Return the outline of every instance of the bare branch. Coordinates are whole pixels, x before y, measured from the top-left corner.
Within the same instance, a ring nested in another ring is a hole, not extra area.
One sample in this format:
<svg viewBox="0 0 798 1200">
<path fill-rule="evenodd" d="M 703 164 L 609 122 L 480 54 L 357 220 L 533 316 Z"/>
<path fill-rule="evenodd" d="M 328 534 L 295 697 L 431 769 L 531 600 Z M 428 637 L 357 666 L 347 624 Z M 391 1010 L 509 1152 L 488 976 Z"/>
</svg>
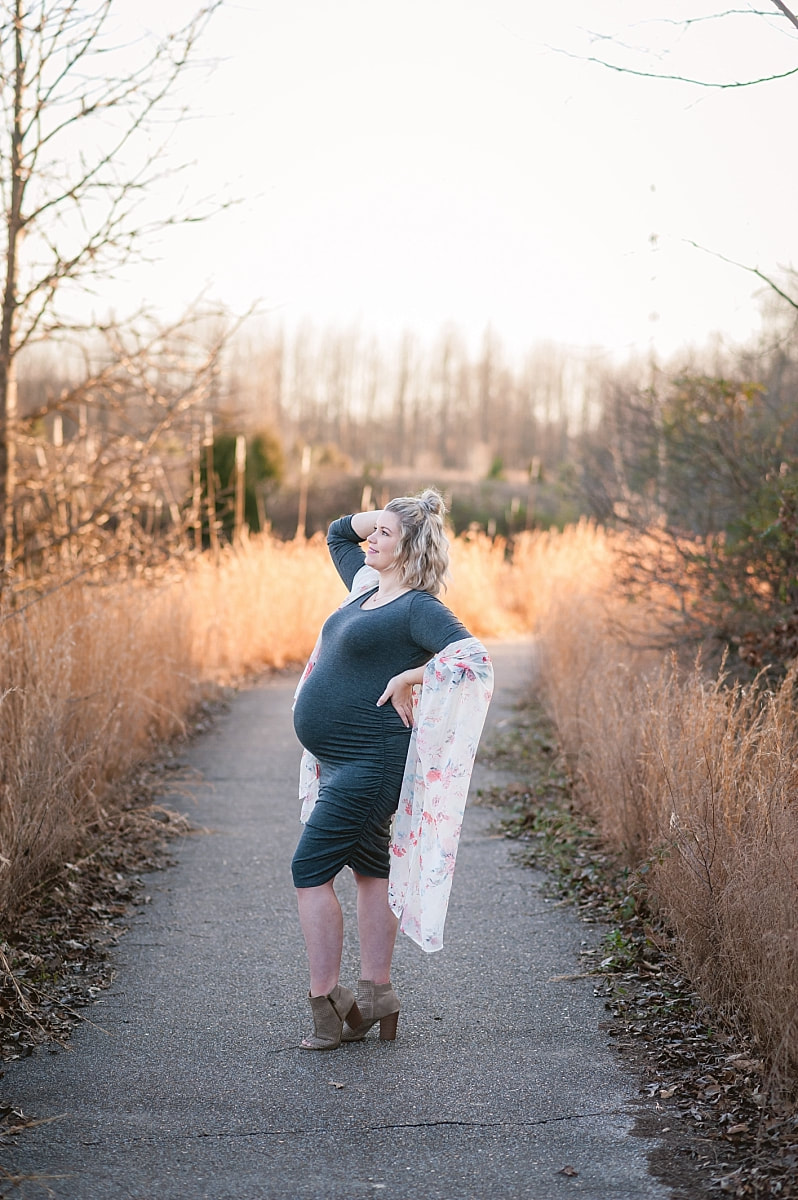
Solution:
<svg viewBox="0 0 798 1200">
<path fill-rule="evenodd" d="M 749 272 L 762 281 L 790 306 L 798 311 L 798 300 L 784 291 L 773 279 L 766 275 L 759 269 L 732 259 L 716 251 L 707 248 L 689 239 L 684 239 L 686 243 L 703 252 L 711 255 L 728 264 Z"/>
<path fill-rule="evenodd" d="M 798 17 L 789 10 L 782 0 L 772 0 L 773 3 L 778 10 L 798 29 Z"/>
<path fill-rule="evenodd" d="M 798 74 L 798 67 L 783 72 L 748 80 L 728 81 L 710 81 L 663 72 L 647 71 L 619 65 L 596 56 L 588 56 L 577 54 L 559 47 L 549 46 L 548 48 L 566 57 L 598 65 L 615 72 L 645 78 L 684 83 L 694 86 L 721 90 L 738 89 L 777 81 Z"/>
<path fill-rule="evenodd" d="M 772 17 L 772 13 L 768 10 L 758 10 L 751 8 L 744 9 L 728 9 L 715 13 L 705 14 L 693 17 L 681 18 L 658 17 L 649 22 L 639 22 L 635 24 L 644 24 L 651 23 L 661 25 L 673 25 L 682 28 L 687 28 L 695 24 L 725 19 L 732 16 L 750 17 L 754 16 L 763 17 Z M 773 0 L 775 4 L 779 0 Z"/>
<path fill-rule="evenodd" d="M 176 35 L 172 35 L 158 50 L 153 60 L 107 89 L 105 93 L 89 104 L 82 95 L 79 109 L 69 113 L 48 132 L 37 139 L 36 148 L 37 153 L 66 129 L 100 113 L 123 107 L 132 102 L 137 105 L 137 112 L 113 144 L 61 195 L 55 195 L 25 216 L 26 223 L 34 221 L 49 209 L 61 203 L 67 198 L 76 199 L 111 164 L 117 161 L 122 150 L 142 129 L 161 106 L 184 68 L 201 30 L 198 18 L 181 34 L 182 42 L 175 57 L 168 52 L 177 44 Z M 154 92 L 142 98 L 142 85 L 146 77 L 148 82 L 165 57 L 170 59 L 169 70 Z M 148 155 L 147 165 L 156 160 L 162 151 L 162 147 Z"/>
</svg>

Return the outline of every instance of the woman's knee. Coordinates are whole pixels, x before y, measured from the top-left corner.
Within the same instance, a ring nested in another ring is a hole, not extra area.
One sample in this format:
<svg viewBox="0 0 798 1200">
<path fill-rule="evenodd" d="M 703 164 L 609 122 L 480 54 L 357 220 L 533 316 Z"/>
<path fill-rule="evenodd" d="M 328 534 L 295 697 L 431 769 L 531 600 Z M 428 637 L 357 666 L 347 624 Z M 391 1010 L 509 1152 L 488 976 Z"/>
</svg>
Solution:
<svg viewBox="0 0 798 1200">
<path fill-rule="evenodd" d="M 356 884 L 360 888 L 380 890 L 387 890 L 388 882 L 388 878 L 386 877 L 364 874 L 353 868 L 352 869 Z"/>
</svg>

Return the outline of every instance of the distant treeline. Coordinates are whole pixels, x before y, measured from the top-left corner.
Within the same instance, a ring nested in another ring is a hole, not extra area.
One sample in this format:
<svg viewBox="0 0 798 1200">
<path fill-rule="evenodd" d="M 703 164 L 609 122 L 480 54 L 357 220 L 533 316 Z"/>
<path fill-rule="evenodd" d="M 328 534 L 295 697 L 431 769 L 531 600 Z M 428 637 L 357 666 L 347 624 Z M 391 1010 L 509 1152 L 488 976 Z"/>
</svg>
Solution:
<svg viewBox="0 0 798 1200">
<path fill-rule="evenodd" d="M 785 567 L 778 531 L 787 529 L 798 453 L 798 345 L 785 318 L 773 317 L 770 338 L 755 349 L 692 351 L 665 365 L 639 360 L 619 364 L 601 352 L 574 351 L 553 344 L 537 345 L 522 359 L 511 359 L 491 329 L 474 352 L 455 328 L 446 328 L 431 343 L 409 333 L 390 345 L 358 331 L 255 327 L 224 338 L 214 326 L 205 340 L 193 329 L 189 354 L 178 337 L 153 346 L 135 372 L 103 361 L 82 381 L 78 365 L 30 356 L 19 386 L 24 423 L 15 507 L 20 561 L 53 567 L 53 556 L 85 565 L 114 558 L 125 570 L 232 538 L 243 529 L 270 528 L 284 538 L 324 529 L 331 516 L 364 503 L 381 504 L 389 494 L 435 482 L 447 494 L 457 532 L 473 527 L 504 535 L 535 527 L 561 526 L 582 516 L 633 529 L 666 531 L 672 540 L 719 535 L 750 550 L 758 531 L 778 547 L 765 566 L 769 576 Z"/>
<path fill-rule="evenodd" d="M 401 468 L 454 470 L 481 479 L 508 471 L 529 471 L 534 462 L 550 467 L 568 456 L 570 435 L 591 425 L 599 415 L 604 361 L 599 353 L 574 353 L 553 344 L 537 345 L 521 363 L 509 363 L 498 336 L 489 329 L 477 354 L 471 353 L 456 328 L 445 329 L 431 345 L 408 333 L 389 347 L 357 331 L 318 331 L 307 325 L 289 336 L 282 329 L 238 338 L 226 356 L 223 377 L 228 409 L 248 421 L 279 429 L 285 447 L 308 444 L 319 449 L 329 465 L 354 463 L 368 470 Z"/>
</svg>

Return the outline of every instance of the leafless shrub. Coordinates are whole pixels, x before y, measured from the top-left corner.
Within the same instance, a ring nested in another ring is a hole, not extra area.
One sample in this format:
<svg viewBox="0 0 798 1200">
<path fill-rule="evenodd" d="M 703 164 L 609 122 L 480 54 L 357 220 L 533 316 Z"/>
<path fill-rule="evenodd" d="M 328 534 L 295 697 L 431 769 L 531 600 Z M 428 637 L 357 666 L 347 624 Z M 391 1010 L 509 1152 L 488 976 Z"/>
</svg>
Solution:
<svg viewBox="0 0 798 1200">
<path fill-rule="evenodd" d="M 16 591 L 87 571 L 101 578 L 151 571 L 199 548 L 201 518 L 198 479 L 207 412 L 215 391 L 220 358 L 231 326 L 220 314 L 190 313 L 166 328 L 144 319 L 123 327 L 109 325 L 84 343 L 75 382 L 55 380 L 18 427 L 13 556 L 6 566 Z"/>
</svg>

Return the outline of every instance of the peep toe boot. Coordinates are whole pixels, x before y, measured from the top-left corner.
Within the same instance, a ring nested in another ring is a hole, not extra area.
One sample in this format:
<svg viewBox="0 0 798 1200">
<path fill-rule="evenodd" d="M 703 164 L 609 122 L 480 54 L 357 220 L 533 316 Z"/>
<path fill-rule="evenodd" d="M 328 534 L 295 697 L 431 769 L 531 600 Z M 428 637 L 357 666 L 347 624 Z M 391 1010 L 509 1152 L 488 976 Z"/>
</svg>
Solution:
<svg viewBox="0 0 798 1200">
<path fill-rule="evenodd" d="M 314 1024 L 314 1034 L 301 1043 L 302 1048 L 310 1050 L 333 1050 L 341 1044 L 344 1021 L 348 1021 L 350 1028 L 360 1029 L 361 1018 L 353 991 L 341 986 L 337 985 L 328 995 L 316 996 L 309 996 Z"/>
<path fill-rule="evenodd" d="M 360 1020 L 359 1024 L 347 1018 L 342 1033 L 342 1040 L 348 1042 L 361 1040 L 372 1026 L 379 1021 L 380 1028 L 379 1033 L 380 1039 L 393 1041 L 396 1037 L 400 1006 L 399 999 L 390 982 L 386 984 L 377 984 L 369 980 L 360 980 L 358 984 L 357 1007 Z"/>
</svg>

